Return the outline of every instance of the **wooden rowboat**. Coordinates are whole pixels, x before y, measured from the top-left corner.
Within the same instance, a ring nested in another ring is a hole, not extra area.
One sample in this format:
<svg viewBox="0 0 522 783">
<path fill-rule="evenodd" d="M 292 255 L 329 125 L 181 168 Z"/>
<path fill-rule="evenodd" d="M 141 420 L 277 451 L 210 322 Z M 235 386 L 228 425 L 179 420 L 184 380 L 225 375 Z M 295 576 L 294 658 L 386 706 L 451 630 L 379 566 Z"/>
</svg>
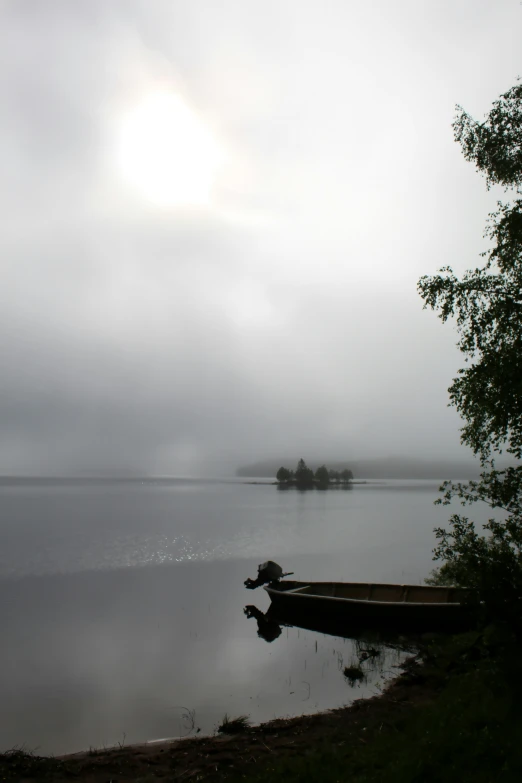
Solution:
<svg viewBox="0 0 522 783">
<path fill-rule="evenodd" d="M 287 580 L 269 583 L 264 587 L 275 608 L 285 613 L 303 617 L 342 621 L 361 626 L 384 626 L 397 628 L 428 629 L 445 628 L 452 629 L 462 627 L 470 622 L 469 591 L 460 588 L 370 583 L 304 582 Z"/>
</svg>

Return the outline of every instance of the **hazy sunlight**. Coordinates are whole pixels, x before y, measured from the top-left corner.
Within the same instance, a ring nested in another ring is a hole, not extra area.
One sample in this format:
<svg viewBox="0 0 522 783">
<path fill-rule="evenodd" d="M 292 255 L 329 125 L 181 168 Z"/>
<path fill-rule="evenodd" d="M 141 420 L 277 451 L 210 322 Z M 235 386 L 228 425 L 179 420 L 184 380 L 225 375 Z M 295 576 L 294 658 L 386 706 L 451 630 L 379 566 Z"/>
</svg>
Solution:
<svg viewBox="0 0 522 783">
<path fill-rule="evenodd" d="M 119 154 L 121 169 L 126 180 L 147 199 L 161 206 L 194 205 L 203 205 L 209 202 L 214 177 L 221 158 L 219 147 L 209 131 L 178 95 L 167 93 L 157 93 L 149 96 L 127 114 L 122 123 Z"/>
</svg>

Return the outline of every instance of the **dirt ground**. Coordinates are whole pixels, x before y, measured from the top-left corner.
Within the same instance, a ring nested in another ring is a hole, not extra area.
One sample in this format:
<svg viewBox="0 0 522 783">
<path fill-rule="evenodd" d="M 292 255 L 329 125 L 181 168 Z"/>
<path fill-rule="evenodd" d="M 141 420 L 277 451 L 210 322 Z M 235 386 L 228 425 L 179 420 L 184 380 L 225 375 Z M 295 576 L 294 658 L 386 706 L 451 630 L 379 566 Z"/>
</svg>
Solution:
<svg viewBox="0 0 522 783">
<path fill-rule="evenodd" d="M 239 775 L 247 775 L 256 765 L 266 763 L 268 756 L 285 757 L 305 755 L 311 746 L 323 739 L 340 744 L 369 743 L 374 733 L 381 731 L 400 713 L 432 700 L 436 694 L 433 684 L 427 683 L 416 661 L 410 660 L 401 675 L 379 696 L 357 701 L 348 707 L 314 715 L 288 719 L 278 719 L 235 735 L 187 739 L 157 744 L 138 745 L 98 751 L 89 751 L 58 758 L 36 757 L 15 750 L 0 756 L 0 780 L 21 783 L 79 781 L 83 783 L 148 783 L 155 780 L 182 781 L 218 781 Z"/>
</svg>

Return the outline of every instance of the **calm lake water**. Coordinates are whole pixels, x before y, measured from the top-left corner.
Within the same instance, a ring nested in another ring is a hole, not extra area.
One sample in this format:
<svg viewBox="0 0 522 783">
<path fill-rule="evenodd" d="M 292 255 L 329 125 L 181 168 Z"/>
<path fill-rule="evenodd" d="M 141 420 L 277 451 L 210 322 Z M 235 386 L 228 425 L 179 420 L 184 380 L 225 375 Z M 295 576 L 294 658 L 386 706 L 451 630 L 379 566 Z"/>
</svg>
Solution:
<svg viewBox="0 0 522 783">
<path fill-rule="evenodd" d="M 357 660 L 357 642 L 285 626 L 270 643 L 258 635 L 257 621 L 244 615 L 244 606 L 252 603 L 265 613 L 270 603 L 264 590 L 245 591 L 242 580 L 255 576 L 258 562 L 273 558 L 300 580 L 388 581 L 418 583 L 431 571 L 432 529 L 448 520 L 448 509 L 434 506 L 438 482 L 392 481 L 324 492 L 278 491 L 275 486 L 232 482 L 178 480 L 167 482 L 0 482 L 0 725 L 0 750 L 17 745 L 57 754 L 124 742 L 132 743 L 188 734 L 192 723 L 204 733 L 212 732 L 225 715 L 248 714 L 253 722 L 340 706 L 376 691 L 402 658 L 391 648 L 368 669 L 366 682 L 351 688 L 341 670 Z"/>
</svg>

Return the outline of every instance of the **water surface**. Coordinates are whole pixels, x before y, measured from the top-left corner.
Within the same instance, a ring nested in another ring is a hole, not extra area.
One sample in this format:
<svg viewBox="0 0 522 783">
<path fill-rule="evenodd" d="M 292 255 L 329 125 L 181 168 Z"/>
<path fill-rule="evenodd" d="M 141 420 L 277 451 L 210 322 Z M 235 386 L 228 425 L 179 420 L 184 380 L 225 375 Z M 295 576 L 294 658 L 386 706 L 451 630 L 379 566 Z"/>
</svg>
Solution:
<svg viewBox="0 0 522 783">
<path fill-rule="evenodd" d="M 303 580 L 359 580 L 420 582 L 432 567 L 433 527 L 447 520 L 448 510 L 433 506 L 437 482 L 397 482 L 358 486 L 349 491 L 279 492 L 275 487 L 231 482 L 171 482 L 55 483 L 3 483 L 0 487 L 0 619 L 3 641 L 0 651 L 0 736 L 3 749 L 22 743 L 43 753 L 62 753 L 124 741 L 133 742 L 183 735 L 191 728 L 188 713 L 193 711 L 195 728 L 211 733 L 224 715 L 249 714 L 254 722 L 342 705 L 377 691 L 399 660 L 394 649 L 377 661 L 365 682 L 352 689 L 341 671 L 357 659 L 357 642 L 288 627 L 269 643 L 259 636 L 257 622 L 244 616 L 243 606 L 254 603 L 263 613 L 270 604 L 264 591 L 246 592 L 242 580 L 255 574 L 257 563 L 271 557 Z"/>
</svg>

